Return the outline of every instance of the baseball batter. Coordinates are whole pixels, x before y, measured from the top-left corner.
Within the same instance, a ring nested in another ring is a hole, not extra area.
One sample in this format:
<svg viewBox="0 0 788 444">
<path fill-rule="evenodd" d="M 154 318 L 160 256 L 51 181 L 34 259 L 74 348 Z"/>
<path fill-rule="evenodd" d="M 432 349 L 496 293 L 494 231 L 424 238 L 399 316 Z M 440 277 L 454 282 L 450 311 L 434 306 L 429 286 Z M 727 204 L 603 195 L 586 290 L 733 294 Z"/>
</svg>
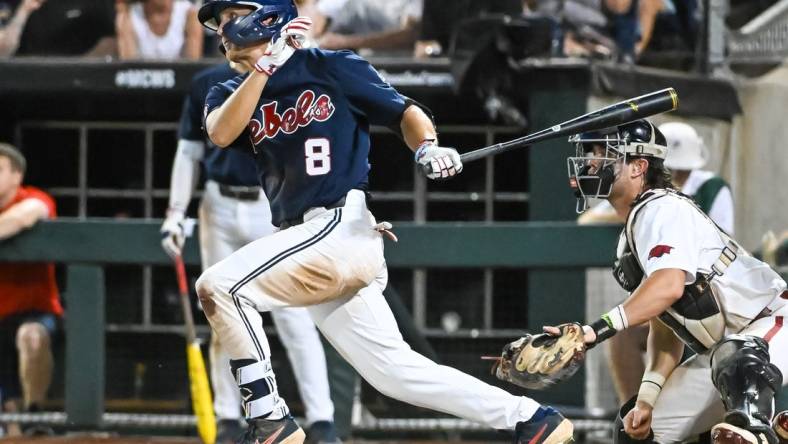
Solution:
<svg viewBox="0 0 788 444">
<path fill-rule="evenodd" d="M 250 73 L 215 86 L 208 94 L 204 112 L 207 135 L 219 147 L 248 142 L 260 172 L 260 181 L 270 202 L 273 223 L 280 231 L 250 243 L 204 272 L 197 284 L 198 294 L 213 330 L 228 353 L 250 427 L 242 443 L 301 443 L 304 434 L 291 417 L 285 400 L 280 397 L 270 361 L 270 352 L 258 311 L 305 305 L 322 333 L 374 388 L 394 398 L 480 422 L 492 428 L 515 431 L 515 443 L 564 443 L 572 438 L 572 424 L 558 413 L 525 397 L 517 397 L 451 368 L 439 365 L 411 350 L 403 340 L 382 292 L 387 280 L 382 237 L 392 226 L 377 222 L 366 207 L 370 124 L 386 125 L 401 135 L 420 165 L 432 165 L 431 179 L 452 177 L 463 169 L 457 150 L 439 146 L 433 122 L 417 103 L 397 93 L 366 61 L 352 53 L 302 48 L 311 20 L 299 16 L 291 0 L 217 0 L 204 4 L 199 13 L 201 23 L 219 33 L 227 58 L 247 68 Z"/>
<path fill-rule="evenodd" d="M 246 145 L 229 149 L 220 149 L 205 139 L 202 129 L 202 112 L 205 98 L 211 86 L 238 76 L 239 72 L 224 64 L 204 70 L 197 74 L 185 99 L 180 122 L 178 147 L 173 165 L 168 213 L 162 228 L 162 245 L 170 256 L 180 255 L 184 240 L 184 217 L 202 163 L 206 178 L 205 192 L 199 210 L 202 269 L 207 269 L 250 242 L 274 232 L 268 201 L 261 189 L 256 165 L 250 153 L 244 150 Z M 305 308 L 285 308 L 271 311 L 279 335 L 291 361 L 301 397 L 305 406 L 306 422 L 310 427 L 307 441 L 317 443 L 337 442 L 333 421 L 334 408 L 329 393 L 325 358 L 319 336 L 311 318 Z M 218 423 L 218 442 L 234 441 L 240 434 L 241 398 L 229 367 L 229 359 L 217 337 L 213 334 L 210 349 L 211 378 L 214 394 L 214 408 Z"/>
<path fill-rule="evenodd" d="M 632 293 L 627 300 L 585 328 L 585 341 L 590 344 L 598 343 L 629 327 L 649 322 L 651 326 L 647 348 L 648 362 L 637 397 L 622 408 L 615 443 L 681 443 L 711 428 L 714 443 L 778 443 L 778 433 L 786 433 L 777 422 L 772 429 L 774 395 L 788 380 L 788 334 L 782 326 L 788 311 L 788 294 L 784 280 L 766 264 L 752 257 L 703 213 L 691 199 L 674 190 L 663 164 L 667 149 L 665 138 L 650 122 L 642 120 L 618 127 L 602 148 L 591 140 L 577 138 L 578 155 L 569 159 L 570 178 L 580 199 L 591 197 L 606 198 L 627 222 L 619 243 L 615 276 L 623 288 Z M 685 344 L 697 352 L 696 356 L 679 364 Z"/>
</svg>

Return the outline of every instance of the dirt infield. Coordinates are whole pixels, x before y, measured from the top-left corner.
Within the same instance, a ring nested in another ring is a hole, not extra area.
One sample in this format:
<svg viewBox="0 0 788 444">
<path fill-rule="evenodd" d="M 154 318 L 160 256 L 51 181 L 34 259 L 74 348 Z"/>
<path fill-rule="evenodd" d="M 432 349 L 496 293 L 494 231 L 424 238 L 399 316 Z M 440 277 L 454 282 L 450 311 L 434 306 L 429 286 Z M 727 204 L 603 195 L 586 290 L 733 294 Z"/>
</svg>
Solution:
<svg viewBox="0 0 788 444">
<path fill-rule="evenodd" d="M 108 444 L 199 444 L 202 442 L 195 438 L 151 437 L 101 437 L 78 435 L 64 437 L 31 437 L 9 438 L 0 438 L 0 444 Z M 344 442 L 348 444 L 442 444 L 448 441 L 368 441 L 354 440 Z M 480 442 L 462 441 L 463 444 L 490 444 L 490 442 Z"/>
<path fill-rule="evenodd" d="M 76 436 L 56 437 L 17 437 L 0 439 L 0 443 L 5 444 L 84 444 L 185 444 L 199 444 L 202 442 L 195 438 L 150 437 L 98 437 L 75 435 Z"/>
</svg>

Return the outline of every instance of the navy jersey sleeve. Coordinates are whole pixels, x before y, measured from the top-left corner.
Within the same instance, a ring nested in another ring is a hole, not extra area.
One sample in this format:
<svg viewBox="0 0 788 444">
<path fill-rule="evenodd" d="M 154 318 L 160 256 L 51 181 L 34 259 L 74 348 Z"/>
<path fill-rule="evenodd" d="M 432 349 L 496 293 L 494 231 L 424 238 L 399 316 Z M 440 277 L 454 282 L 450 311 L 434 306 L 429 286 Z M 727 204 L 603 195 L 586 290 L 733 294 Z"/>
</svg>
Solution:
<svg viewBox="0 0 788 444">
<path fill-rule="evenodd" d="M 204 141 L 202 129 L 202 118 L 204 94 L 204 88 L 201 88 L 198 83 L 193 82 L 189 92 L 184 99 L 183 106 L 180 119 L 178 137 L 182 139 L 194 141 Z"/>
<path fill-rule="evenodd" d="M 202 126 L 205 127 L 205 120 L 210 112 L 222 105 L 226 100 L 239 86 L 239 82 L 235 79 L 233 79 L 220 83 L 211 87 L 206 97 L 202 113 Z"/>
<path fill-rule="evenodd" d="M 338 51 L 336 52 L 327 52 L 326 60 L 329 74 L 345 94 L 354 112 L 365 116 L 370 123 L 388 126 L 398 124 L 404 111 L 407 106 L 406 99 L 384 80 L 376 70 L 364 59 L 349 51 Z"/>
</svg>

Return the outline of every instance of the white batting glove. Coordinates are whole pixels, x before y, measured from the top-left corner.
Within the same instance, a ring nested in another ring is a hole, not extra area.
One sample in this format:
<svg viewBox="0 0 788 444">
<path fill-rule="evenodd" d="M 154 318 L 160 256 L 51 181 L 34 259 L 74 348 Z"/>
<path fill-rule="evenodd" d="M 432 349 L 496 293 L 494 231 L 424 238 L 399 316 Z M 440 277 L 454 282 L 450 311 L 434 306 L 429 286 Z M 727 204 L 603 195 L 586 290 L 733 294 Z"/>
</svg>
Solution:
<svg viewBox="0 0 788 444">
<path fill-rule="evenodd" d="M 415 153 L 415 161 L 430 171 L 425 175 L 430 179 L 446 179 L 454 176 L 462 171 L 463 167 L 460 156 L 456 149 L 452 148 L 438 146 L 434 141 L 423 141 Z"/>
<path fill-rule="evenodd" d="M 168 214 L 160 230 L 162 238 L 161 243 L 165 253 L 173 259 L 181 255 L 183 246 L 185 242 L 184 213 L 177 210 L 168 210 Z"/>
<path fill-rule="evenodd" d="M 287 23 L 282 29 L 278 37 L 270 43 L 265 53 L 255 64 L 255 68 L 258 72 L 262 72 L 272 76 L 292 56 L 296 49 L 299 49 L 307 46 L 308 38 L 308 34 L 312 24 L 312 20 L 308 17 L 302 16 L 294 19 Z"/>
</svg>

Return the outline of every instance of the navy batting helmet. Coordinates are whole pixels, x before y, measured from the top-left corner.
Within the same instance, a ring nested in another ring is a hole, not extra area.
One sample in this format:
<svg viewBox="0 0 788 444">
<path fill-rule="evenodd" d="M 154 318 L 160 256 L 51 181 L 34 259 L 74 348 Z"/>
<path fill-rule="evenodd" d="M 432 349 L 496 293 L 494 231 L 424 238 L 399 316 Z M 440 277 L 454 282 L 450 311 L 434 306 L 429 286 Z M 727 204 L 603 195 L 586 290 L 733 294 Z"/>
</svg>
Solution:
<svg viewBox="0 0 788 444">
<path fill-rule="evenodd" d="M 219 15 L 225 9 L 232 7 L 247 7 L 253 10 L 250 14 L 238 17 L 224 25 L 222 35 L 232 43 L 241 46 L 246 46 L 268 40 L 278 35 L 284 25 L 299 15 L 293 0 L 213 0 L 204 4 L 199 10 L 198 17 L 201 23 L 207 28 L 217 31 L 220 23 Z"/>
</svg>

